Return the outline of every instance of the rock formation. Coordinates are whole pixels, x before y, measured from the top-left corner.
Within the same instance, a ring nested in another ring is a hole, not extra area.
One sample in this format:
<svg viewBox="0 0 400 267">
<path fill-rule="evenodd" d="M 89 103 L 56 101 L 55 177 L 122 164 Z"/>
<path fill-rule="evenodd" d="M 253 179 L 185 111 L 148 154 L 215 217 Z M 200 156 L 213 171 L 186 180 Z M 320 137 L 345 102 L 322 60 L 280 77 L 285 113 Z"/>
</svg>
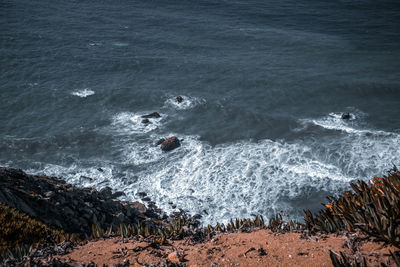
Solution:
<svg viewBox="0 0 400 267">
<path fill-rule="evenodd" d="M 155 112 L 145 115 L 140 116 L 145 119 L 154 118 L 160 118 L 161 116 L 158 112 Z"/>
<path fill-rule="evenodd" d="M 34 175 L 29 175 L 20 170 L 8 168 L 0 168 L 0 202 L 17 209 L 36 219 L 41 221 L 50 226 L 72 233 L 78 233 L 84 235 L 91 233 L 92 224 L 97 224 L 105 229 L 111 226 L 116 227 L 123 223 L 133 224 L 145 220 L 151 222 L 149 219 L 161 219 L 161 211 L 154 205 L 147 207 L 143 204 L 139 202 L 128 202 L 115 199 L 125 194 L 122 192 L 112 192 L 111 188 L 105 187 L 99 191 L 89 188 L 79 188 L 66 183 L 64 180 L 54 177 Z"/>
<path fill-rule="evenodd" d="M 175 135 L 164 140 L 161 144 L 161 149 L 164 151 L 170 151 L 174 149 L 179 147 L 180 146 L 180 142 L 178 138 Z"/>
</svg>

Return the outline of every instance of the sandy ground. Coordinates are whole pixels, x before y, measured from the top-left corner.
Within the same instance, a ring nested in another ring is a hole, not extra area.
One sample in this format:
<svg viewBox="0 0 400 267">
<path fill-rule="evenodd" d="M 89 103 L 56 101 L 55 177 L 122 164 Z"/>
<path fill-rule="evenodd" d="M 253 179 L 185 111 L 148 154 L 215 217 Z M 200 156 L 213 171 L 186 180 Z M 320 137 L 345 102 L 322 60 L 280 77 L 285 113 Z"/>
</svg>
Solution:
<svg viewBox="0 0 400 267">
<path fill-rule="evenodd" d="M 122 242 L 120 238 L 112 238 L 90 242 L 76 248 L 69 254 L 62 257 L 65 261 L 73 263 L 87 263 L 92 261 L 100 266 L 104 264 L 111 265 L 129 260 L 131 266 L 140 266 L 151 263 L 156 264 L 166 260 L 179 261 L 188 266 L 314 266 L 332 266 L 329 254 L 329 249 L 337 252 L 342 251 L 350 253 L 350 249 L 346 245 L 347 237 L 331 235 L 324 237 L 301 238 L 299 233 L 276 234 L 268 230 L 259 230 L 251 233 L 220 234 L 208 242 L 191 245 L 188 241 L 170 241 L 168 245 L 160 246 L 159 248 L 151 247 L 149 243 L 143 241 L 133 240 Z M 368 266 L 379 266 L 381 261 L 387 263 L 389 248 L 381 248 L 380 244 L 372 242 L 367 242 L 359 246 L 361 253 L 367 257 Z"/>
</svg>

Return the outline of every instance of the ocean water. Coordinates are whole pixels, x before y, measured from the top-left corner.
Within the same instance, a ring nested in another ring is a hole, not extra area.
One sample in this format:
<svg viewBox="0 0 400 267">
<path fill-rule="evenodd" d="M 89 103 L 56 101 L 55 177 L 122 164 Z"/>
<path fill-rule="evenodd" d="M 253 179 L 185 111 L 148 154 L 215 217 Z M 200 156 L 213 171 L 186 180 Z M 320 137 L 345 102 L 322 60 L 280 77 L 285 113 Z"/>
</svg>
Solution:
<svg viewBox="0 0 400 267">
<path fill-rule="evenodd" d="M 400 165 L 400 1 L 348 0 L 267 0 L 105 1 L 2 0 L 0 4 L 0 90 L 1 94 L 0 165 L 23 169 L 27 172 L 59 176 L 74 184 L 99 188 L 106 186 L 126 192 L 125 199 L 138 200 L 137 192 L 144 191 L 165 211 L 172 211 L 171 202 L 191 213 L 201 213 L 204 223 L 224 222 L 232 217 L 269 216 L 284 209 L 293 219 L 301 219 L 303 209 L 318 210 L 329 195 L 336 195 L 350 188 L 349 182 L 383 175 L 395 164 Z M 153 144 L 160 138 L 174 135 L 184 139 L 181 147 L 169 153 L 164 153 Z M 149 125 L 142 124 L 139 116 L 157 111 L 162 117 L 151 121 Z M 342 112 L 350 112 L 353 116 L 347 122 L 339 117 Z M 177 95 L 184 97 L 183 104 L 174 102 Z"/>
</svg>

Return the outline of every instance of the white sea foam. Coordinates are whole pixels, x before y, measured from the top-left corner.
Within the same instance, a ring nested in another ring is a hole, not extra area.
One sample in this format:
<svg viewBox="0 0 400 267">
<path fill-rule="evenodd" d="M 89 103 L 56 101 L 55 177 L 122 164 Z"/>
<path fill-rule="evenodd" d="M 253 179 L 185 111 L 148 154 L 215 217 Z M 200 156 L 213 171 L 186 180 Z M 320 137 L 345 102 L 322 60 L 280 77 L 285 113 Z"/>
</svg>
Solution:
<svg viewBox="0 0 400 267">
<path fill-rule="evenodd" d="M 95 94 L 96 93 L 92 90 L 88 88 L 83 88 L 85 89 L 77 90 L 71 93 L 72 95 L 77 96 L 82 98 L 86 98 L 87 97 Z"/>
<path fill-rule="evenodd" d="M 112 126 L 121 134 L 129 134 L 133 133 L 138 134 L 143 133 L 147 133 L 156 129 L 162 125 L 162 121 L 166 118 L 166 114 L 159 114 L 162 116 L 159 118 L 150 118 L 148 123 L 142 123 L 142 116 L 149 113 L 141 113 L 123 112 L 115 115 L 112 119 Z"/>
<path fill-rule="evenodd" d="M 253 213 L 265 215 L 269 215 L 278 210 L 291 208 L 281 199 L 288 198 L 295 198 L 303 193 L 302 187 L 310 186 L 319 190 L 333 191 L 337 189 L 337 184 L 346 184 L 355 177 L 349 177 L 337 167 L 320 161 L 310 156 L 312 151 L 310 147 L 266 140 L 257 143 L 251 142 L 242 142 L 212 147 L 200 141 L 195 136 L 186 136 L 180 148 L 170 153 L 164 153 L 147 169 L 137 174 L 140 182 L 127 187 L 121 184 L 128 196 L 133 197 L 137 191 L 145 189 L 150 196 L 165 209 L 169 209 L 168 201 L 176 202 L 179 207 L 200 213 L 204 210 L 208 211 L 209 215 L 205 215 L 204 222 L 222 221 L 232 217 L 240 216 L 245 217 Z"/>
<path fill-rule="evenodd" d="M 146 164 L 154 162 L 161 159 L 164 155 L 160 149 L 153 144 L 143 143 L 132 142 L 127 144 L 122 151 L 122 155 L 124 159 L 125 163 L 136 165 Z M 155 138 L 154 141 L 156 141 L 160 138 Z"/>
<path fill-rule="evenodd" d="M 378 130 L 366 129 L 361 129 L 357 128 L 357 115 L 353 114 L 350 114 L 350 120 L 345 120 L 341 118 L 341 113 L 330 113 L 328 116 L 317 119 L 304 119 L 301 121 L 303 125 L 309 123 L 316 125 L 328 130 L 333 130 L 345 132 L 351 134 L 375 135 L 379 135 L 384 136 L 393 135 L 393 133 Z"/>
<path fill-rule="evenodd" d="M 68 166 L 64 166 L 52 164 L 47 164 L 40 170 L 27 170 L 27 173 L 40 174 L 45 174 L 51 176 L 56 176 L 65 179 L 69 183 L 82 187 L 96 187 L 99 189 L 102 187 L 108 186 L 116 188 L 113 177 L 113 166 L 85 167 L 79 166 L 75 164 Z"/>
<path fill-rule="evenodd" d="M 69 182 L 86 186 L 94 186 L 98 188 L 110 186 L 115 190 L 125 191 L 127 199 L 135 200 L 137 191 L 144 191 L 164 210 L 170 212 L 173 208 L 167 203 L 172 202 L 179 207 L 194 213 L 203 214 L 203 223 L 214 223 L 218 221 L 225 221 L 233 217 L 248 217 L 255 213 L 268 217 L 283 209 L 300 215 L 298 203 L 320 192 L 328 192 L 329 196 L 349 187 L 348 183 L 356 179 L 368 180 L 377 175 L 381 175 L 400 159 L 400 152 L 397 148 L 400 141 L 399 135 L 394 133 L 383 135 L 358 133 L 366 130 L 359 129 L 333 139 L 313 139 L 297 140 L 295 144 L 280 140 L 242 141 L 214 146 L 200 140 L 199 136 L 183 136 L 178 133 L 164 132 L 159 128 L 165 115 L 158 119 L 153 119 L 151 128 L 147 129 L 141 122 L 141 114 L 126 112 L 113 116 L 112 133 L 116 141 L 114 149 L 118 156 L 118 161 L 109 163 L 101 173 L 96 167 L 85 167 L 74 165 L 67 167 L 48 165 L 43 169 L 45 173 L 64 177 Z M 166 137 L 176 135 L 183 139 L 182 146 L 168 153 L 163 152 L 153 144 L 161 137 Z M 335 114 L 316 120 L 322 124 L 328 122 L 337 125 L 332 130 L 343 131 L 341 121 Z M 304 123 L 313 123 L 312 119 Z"/>
<path fill-rule="evenodd" d="M 164 107 L 171 107 L 178 110 L 185 110 L 190 109 L 198 105 L 203 104 L 206 102 L 205 99 L 195 97 L 191 97 L 182 95 L 183 101 L 180 103 L 179 104 L 176 100 L 176 96 L 168 98 L 165 102 L 164 105 Z"/>
</svg>

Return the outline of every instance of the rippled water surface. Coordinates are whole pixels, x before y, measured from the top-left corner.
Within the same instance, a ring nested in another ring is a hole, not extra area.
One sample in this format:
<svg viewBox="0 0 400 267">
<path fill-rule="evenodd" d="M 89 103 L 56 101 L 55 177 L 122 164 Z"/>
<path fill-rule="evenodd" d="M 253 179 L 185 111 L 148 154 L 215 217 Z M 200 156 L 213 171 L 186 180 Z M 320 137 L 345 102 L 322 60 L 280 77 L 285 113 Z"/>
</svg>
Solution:
<svg viewBox="0 0 400 267">
<path fill-rule="evenodd" d="M 171 212 L 171 202 L 193 213 L 201 213 L 205 223 L 261 214 L 267 217 L 283 209 L 295 218 L 300 218 L 304 208 L 318 209 L 327 195 L 334 195 L 349 188 L 348 182 L 384 174 L 394 164 L 400 164 L 400 5 L 398 1 L 341 0 L 335 1 L 288 0 L 282 1 L 192 1 L 4 1 L 0 2 L 0 88 L 1 94 L 0 165 L 21 168 L 29 172 L 60 176 L 72 183 L 100 188 L 106 186 L 125 191 L 127 199 L 135 200 L 137 192 L 144 191 L 164 209 Z M 158 139 L 173 135 L 184 139 L 180 148 L 164 154 L 154 144 Z M 162 116 L 143 125 L 141 116 L 156 111 Z M 341 120 L 340 114 L 349 111 L 352 115 L 351 120 Z M 180 94 L 184 100 L 180 105 L 174 100 Z"/>
</svg>

